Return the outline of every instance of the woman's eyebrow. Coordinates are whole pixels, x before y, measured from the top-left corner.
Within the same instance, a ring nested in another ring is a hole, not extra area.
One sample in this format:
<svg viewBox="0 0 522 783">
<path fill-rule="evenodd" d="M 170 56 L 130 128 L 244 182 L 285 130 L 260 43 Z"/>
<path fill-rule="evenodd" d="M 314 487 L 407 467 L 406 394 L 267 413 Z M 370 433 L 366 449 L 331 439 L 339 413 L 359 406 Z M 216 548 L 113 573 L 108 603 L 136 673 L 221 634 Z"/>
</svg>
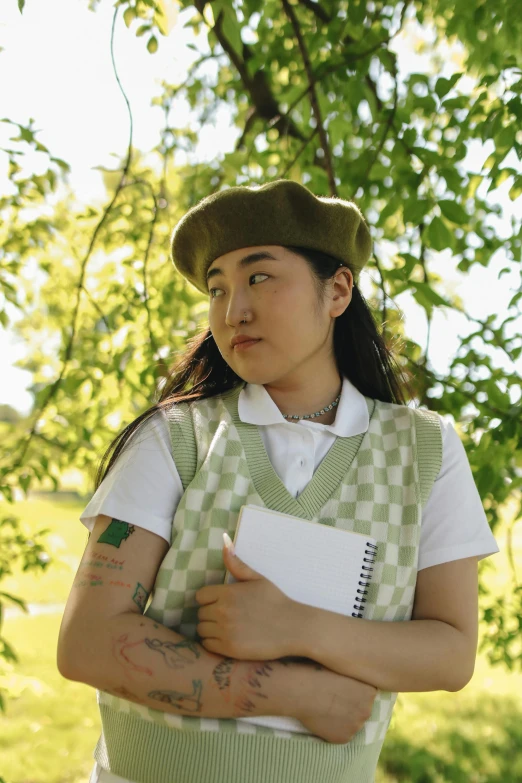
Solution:
<svg viewBox="0 0 522 783">
<path fill-rule="evenodd" d="M 262 260 L 279 260 L 266 250 L 249 254 L 244 257 L 237 262 L 237 267 L 242 268 Z M 214 276 L 219 275 L 223 275 L 224 273 L 222 269 L 215 267 L 213 269 L 208 271 L 206 277 L 207 283 Z"/>
</svg>

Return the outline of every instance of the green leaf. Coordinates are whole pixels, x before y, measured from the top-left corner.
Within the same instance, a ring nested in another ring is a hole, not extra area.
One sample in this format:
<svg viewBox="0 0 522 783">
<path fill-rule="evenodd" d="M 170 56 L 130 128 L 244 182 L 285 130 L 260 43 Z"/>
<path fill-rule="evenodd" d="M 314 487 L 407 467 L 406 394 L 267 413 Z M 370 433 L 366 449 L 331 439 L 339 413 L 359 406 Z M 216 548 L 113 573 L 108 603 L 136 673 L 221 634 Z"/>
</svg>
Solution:
<svg viewBox="0 0 522 783">
<path fill-rule="evenodd" d="M 70 165 L 60 158 L 51 158 L 52 162 L 58 164 L 60 168 L 64 171 L 70 171 L 71 169 Z"/>
<path fill-rule="evenodd" d="M 156 37 L 152 36 L 149 40 L 147 44 L 147 48 L 150 53 L 152 54 L 156 52 L 158 48 L 158 42 Z"/>
<path fill-rule="evenodd" d="M 416 198 L 411 198 L 406 201 L 403 206 L 404 222 L 407 223 L 411 223 L 414 225 L 418 225 L 422 220 L 431 210 L 433 204 L 432 200 Z"/>
<path fill-rule="evenodd" d="M 404 266 L 400 271 L 402 272 L 402 276 L 409 279 L 410 275 L 417 263 L 419 263 L 419 259 L 411 254 L 404 252 L 400 254 L 399 258 L 402 258 L 405 262 Z"/>
<path fill-rule="evenodd" d="M 19 476 L 19 482 L 24 492 L 27 494 L 30 487 L 31 481 L 31 476 L 27 475 L 23 476 Z"/>
<path fill-rule="evenodd" d="M 440 200 L 438 204 L 444 217 L 452 222 L 460 225 L 468 223 L 470 219 L 463 207 L 457 203 L 449 200 Z"/>
<path fill-rule="evenodd" d="M 439 175 L 444 178 L 447 184 L 449 189 L 456 193 L 460 191 L 462 187 L 463 181 L 463 177 L 459 173 L 455 167 L 441 167 L 438 171 Z"/>
<path fill-rule="evenodd" d="M 518 129 L 517 129 L 514 124 L 503 128 L 500 132 L 495 138 L 496 146 L 497 150 L 508 150 L 512 148 L 515 142 L 516 133 Z"/>
<path fill-rule="evenodd" d="M 388 218 L 392 215 L 396 214 L 399 210 L 401 205 L 396 202 L 398 201 L 394 198 L 391 198 L 387 205 L 380 211 L 377 226 L 383 226 Z"/>
<path fill-rule="evenodd" d="M 465 95 L 461 95 L 453 98 L 446 99 L 442 102 L 441 107 L 450 111 L 454 109 L 470 109 L 470 101 L 469 96 Z"/>
<path fill-rule="evenodd" d="M 436 83 L 435 87 L 435 91 L 439 98 L 441 98 L 449 92 L 460 78 L 464 74 L 460 73 L 453 74 L 449 79 L 443 77 L 439 77 Z"/>
<path fill-rule="evenodd" d="M 123 15 L 124 21 L 127 28 L 129 28 L 132 22 L 136 17 L 137 16 L 136 12 L 134 8 L 129 7 L 125 11 Z"/>
<path fill-rule="evenodd" d="M 427 300 L 431 305 L 446 306 L 451 306 L 449 302 L 432 289 L 429 284 L 421 282 L 410 281 L 412 286 L 420 294 L 422 299 Z"/>
<path fill-rule="evenodd" d="M 441 157 L 440 153 L 418 145 L 412 147 L 413 153 L 421 160 L 426 163 L 429 167 L 434 166 L 438 167 L 441 163 L 443 159 Z"/>
<path fill-rule="evenodd" d="M 465 198 L 467 199 L 475 197 L 476 190 L 483 181 L 483 177 L 478 174 L 472 174 L 470 177 L 469 182 L 467 186 L 467 190 L 465 193 Z"/>
<path fill-rule="evenodd" d="M 353 24 L 357 26 L 362 25 L 366 17 L 366 4 L 365 0 L 351 0 L 348 4 L 348 17 Z"/>
<path fill-rule="evenodd" d="M 11 594 L 4 591 L 0 591 L 0 596 L 3 596 L 20 606 L 27 614 L 29 610 L 25 601 Z"/>
<path fill-rule="evenodd" d="M 490 380 L 486 386 L 486 390 L 488 395 L 488 399 L 496 406 L 500 408 L 507 408 L 510 404 L 510 399 L 509 394 L 501 390 L 493 380 Z"/>
<path fill-rule="evenodd" d="M 136 37 L 140 37 L 145 34 L 145 32 L 149 31 L 151 29 L 151 25 L 149 24 L 144 24 L 139 27 L 136 31 Z"/>
<path fill-rule="evenodd" d="M 522 176 L 517 176 L 515 179 L 513 184 L 509 191 L 509 196 L 510 200 L 514 201 L 522 195 Z"/>
<path fill-rule="evenodd" d="M 3 651 L 0 647 L 0 656 L 4 657 L 4 659 L 8 661 L 12 661 L 15 663 L 19 662 L 18 657 L 9 643 L 2 637 L 0 637 L 0 645 L 3 645 Z"/>
<path fill-rule="evenodd" d="M 417 138 L 417 133 L 416 129 L 412 128 L 407 128 L 404 132 L 402 137 L 405 143 L 410 147 L 414 145 Z"/>
<path fill-rule="evenodd" d="M 435 100 L 430 94 L 426 96 L 415 96 L 414 99 L 416 107 L 422 108 L 427 115 L 432 115 L 437 109 L 437 104 Z"/>
<path fill-rule="evenodd" d="M 437 216 L 435 216 L 424 233 L 423 236 L 427 241 L 430 247 L 437 251 L 441 251 L 447 248 L 453 249 L 453 236 L 442 219 Z"/>
<path fill-rule="evenodd" d="M 18 0 L 18 6 L 20 13 L 23 13 L 24 8 L 25 4 L 25 0 Z"/>
</svg>

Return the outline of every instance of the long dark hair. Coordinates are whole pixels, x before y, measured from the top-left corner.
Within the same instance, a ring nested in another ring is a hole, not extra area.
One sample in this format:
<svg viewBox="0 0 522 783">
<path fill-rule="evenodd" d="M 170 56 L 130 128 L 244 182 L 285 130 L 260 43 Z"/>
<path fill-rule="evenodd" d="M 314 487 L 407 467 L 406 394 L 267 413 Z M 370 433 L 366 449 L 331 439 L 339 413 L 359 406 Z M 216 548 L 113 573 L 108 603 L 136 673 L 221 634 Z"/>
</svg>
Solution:
<svg viewBox="0 0 522 783">
<path fill-rule="evenodd" d="M 394 348 L 390 347 L 379 332 L 370 308 L 354 281 L 351 301 L 343 313 L 337 317 L 334 329 L 334 353 L 340 377 L 346 377 L 365 396 L 386 402 L 407 405 L 403 390 L 407 388 L 409 400 L 414 396 L 402 370 L 393 356 Z M 193 402 L 219 395 L 244 382 L 224 360 L 209 329 L 188 340 L 186 350 L 169 370 L 166 381 L 161 389 L 157 402 L 134 420 L 111 442 L 100 462 L 95 481 L 95 491 L 112 467 L 132 434 L 144 424 L 146 420 L 159 410 L 180 402 Z M 328 282 L 339 268 L 339 260 L 318 250 L 294 246 L 284 246 L 289 250 L 301 256 L 310 268 L 319 306 L 324 302 L 327 291 Z M 354 274 L 353 267 L 343 262 L 346 267 Z M 107 460 L 112 449 L 114 453 L 105 467 Z"/>
</svg>

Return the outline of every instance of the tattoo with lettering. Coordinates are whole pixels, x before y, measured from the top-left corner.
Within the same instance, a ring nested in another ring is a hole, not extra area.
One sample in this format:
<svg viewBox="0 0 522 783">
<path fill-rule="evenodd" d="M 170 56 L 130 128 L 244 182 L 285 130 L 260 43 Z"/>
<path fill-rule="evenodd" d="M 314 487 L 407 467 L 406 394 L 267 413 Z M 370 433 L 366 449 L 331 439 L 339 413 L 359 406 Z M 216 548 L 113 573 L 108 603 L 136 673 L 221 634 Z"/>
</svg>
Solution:
<svg viewBox="0 0 522 783">
<path fill-rule="evenodd" d="M 78 581 L 73 584 L 74 587 L 85 587 L 102 586 L 106 583 L 103 578 L 102 569 L 109 569 L 115 577 L 114 571 L 121 571 L 126 560 L 118 560 L 99 553 L 94 553 L 90 559 L 84 560 L 80 563 L 80 567 L 76 577 Z M 111 581 L 108 584 L 121 587 L 131 588 L 130 584 L 119 580 Z"/>
<path fill-rule="evenodd" d="M 135 530 L 134 526 L 120 520 L 113 518 L 106 529 L 102 534 L 98 540 L 98 543 L 105 543 L 119 548 L 122 541 L 128 538 Z"/>
<path fill-rule="evenodd" d="M 255 710 L 256 704 L 253 700 L 253 697 L 268 698 L 261 690 L 263 682 L 263 678 L 269 678 L 273 672 L 274 668 L 269 662 L 253 662 L 248 668 L 245 675 L 240 679 L 241 685 L 241 690 L 234 703 L 238 711 L 238 717 L 241 717 L 243 713 L 251 713 Z"/>
<path fill-rule="evenodd" d="M 100 575 L 94 573 L 88 572 L 84 574 L 77 575 L 80 581 L 75 581 L 72 587 L 98 586 L 103 586 L 104 582 Z"/>
<path fill-rule="evenodd" d="M 232 658 L 226 658 L 217 664 L 212 673 L 212 677 L 211 684 L 218 687 L 226 702 L 230 702 L 231 695 L 232 675 L 233 669 L 240 665 L 240 661 Z"/>
<path fill-rule="evenodd" d="M 99 586 L 103 586 L 105 583 L 101 576 L 97 576 L 92 574 L 88 574 L 86 575 L 80 576 L 80 581 L 74 583 L 73 587 Z M 122 587 L 130 589 L 132 584 L 126 583 L 120 580 L 109 580 L 107 584 L 109 584 L 113 586 Z"/>
<path fill-rule="evenodd" d="M 193 688 L 193 693 L 184 693 L 172 690 L 160 690 L 152 691 L 148 694 L 149 698 L 159 700 L 160 702 L 169 704 L 177 709 L 181 709 L 190 712 L 200 712 L 202 707 L 201 702 L 201 698 L 202 684 L 201 680 L 192 680 Z"/>
<path fill-rule="evenodd" d="M 113 571 L 116 570 L 123 570 L 123 566 L 126 560 L 119 560 L 97 553 L 93 553 L 92 558 L 87 560 L 83 560 L 80 565 L 90 567 L 94 569 L 101 569 L 106 568 Z"/>
<path fill-rule="evenodd" d="M 149 594 L 142 585 L 138 582 L 136 586 L 134 595 L 133 596 L 133 600 L 143 613 Z"/>
<path fill-rule="evenodd" d="M 165 662 L 170 668 L 177 669 L 183 668 L 187 663 L 192 664 L 195 660 L 200 658 L 201 654 L 195 643 L 189 640 L 185 640 L 175 643 L 158 639 L 151 639 L 145 638 L 145 642 L 149 649 L 159 652 L 163 655 Z"/>
</svg>

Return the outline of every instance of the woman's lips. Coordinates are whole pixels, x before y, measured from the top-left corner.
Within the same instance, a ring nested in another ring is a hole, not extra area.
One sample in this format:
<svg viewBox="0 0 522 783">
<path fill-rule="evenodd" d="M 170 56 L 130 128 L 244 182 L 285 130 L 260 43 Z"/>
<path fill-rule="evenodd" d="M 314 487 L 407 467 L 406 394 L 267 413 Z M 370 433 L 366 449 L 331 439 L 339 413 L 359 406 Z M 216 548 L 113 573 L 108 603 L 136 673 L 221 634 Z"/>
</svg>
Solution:
<svg viewBox="0 0 522 783">
<path fill-rule="evenodd" d="M 248 341 L 237 343 L 234 346 L 234 351 L 243 351 L 247 350 L 255 345 L 261 341 L 260 339 L 258 340 L 252 341 Z"/>
</svg>

